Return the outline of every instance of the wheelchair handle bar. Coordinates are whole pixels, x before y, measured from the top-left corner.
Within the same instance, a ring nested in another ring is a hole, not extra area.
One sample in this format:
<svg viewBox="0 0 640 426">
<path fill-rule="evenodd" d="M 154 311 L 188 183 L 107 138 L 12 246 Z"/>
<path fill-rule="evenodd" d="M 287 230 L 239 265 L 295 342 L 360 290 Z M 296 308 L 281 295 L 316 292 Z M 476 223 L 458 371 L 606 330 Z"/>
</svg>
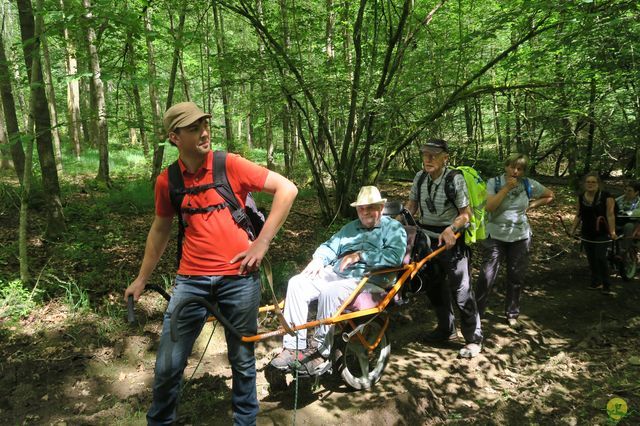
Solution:
<svg viewBox="0 0 640 426">
<path fill-rule="evenodd" d="M 130 294 L 127 299 L 127 318 L 129 325 L 133 325 L 136 321 L 136 318 L 134 308 L 134 302 L 133 295 Z"/>
</svg>

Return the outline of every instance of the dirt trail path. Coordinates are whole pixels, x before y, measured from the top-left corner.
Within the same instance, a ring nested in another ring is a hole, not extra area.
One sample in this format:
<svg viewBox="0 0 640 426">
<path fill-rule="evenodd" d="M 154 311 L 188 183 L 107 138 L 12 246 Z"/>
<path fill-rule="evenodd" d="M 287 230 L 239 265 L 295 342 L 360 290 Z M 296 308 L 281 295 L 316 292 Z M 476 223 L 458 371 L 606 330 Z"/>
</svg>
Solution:
<svg viewBox="0 0 640 426">
<path fill-rule="evenodd" d="M 585 290 L 589 280 L 585 259 L 555 227 L 551 209 L 531 215 L 536 235 L 522 308 L 522 328 L 516 331 L 507 327 L 501 313 L 502 293 L 494 294 L 483 327 L 486 338 L 484 352 L 472 361 L 456 358 L 461 341 L 435 347 L 422 343 L 420 337 L 433 328 L 436 320 L 424 297 L 419 296 L 394 316 L 389 334 L 392 340 L 392 356 L 380 382 L 370 392 L 351 392 L 337 379 L 324 379 L 316 390 L 301 386 L 296 400 L 295 387 L 271 395 L 261 370 L 278 348 L 278 338 L 258 345 L 258 391 L 261 407 L 258 425 L 293 424 L 316 425 L 366 424 L 370 425 L 467 424 L 607 424 L 606 403 L 615 396 L 625 399 L 630 413 L 619 424 L 634 425 L 640 423 L 640 279 L 625 283 L 618 278 L 613 279 L 616 295 L 609 297 Z M 163 305 L 159 296 L 147 295 L 138 308 L 142 325 L 110 341 L 97 329 L 110 327 L 99 316 L 73 317 L 62 306 L 50 304 L 22 323 L 21 329 L 0 333 L 0 417 L 4 424 L 80 425 L 145 424 L 144 415 L 149 404 L 154 358 Z M 230 373 L 221 331 L 216 330 L 194 378 L 190 379 L 182 397 L 180 424 L 201 425 L 230 424 Z M 203 332 L 185 375 L 190 377 L 211 333 Z M 555 208 L 568 216 L 568 209 Z"/>
</svg>

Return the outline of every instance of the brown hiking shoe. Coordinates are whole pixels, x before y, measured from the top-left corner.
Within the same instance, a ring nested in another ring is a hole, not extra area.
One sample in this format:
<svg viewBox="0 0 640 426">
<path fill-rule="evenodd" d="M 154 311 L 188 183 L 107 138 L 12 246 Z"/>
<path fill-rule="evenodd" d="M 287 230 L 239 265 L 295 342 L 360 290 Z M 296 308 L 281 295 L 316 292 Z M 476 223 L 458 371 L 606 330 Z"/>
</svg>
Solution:
<svg viewBox="0 0 640 426">
<path fill-rule="evenodd" d="M 271 360 L 270 365 L 280 370 L 286 370 L 290 368 L 292 363 L 296 360 L 296 351 L 291 349 L 284 348 L 281 353 Z M 301 362 L 304 358 L 303 350 L 297 350 L 297 360 Z"/>
<path fill-rule="evenodd" d="M 324 358 L 318 350 L 306 350 L 304 359 L 302 359 L 300 368 L 298 370 L 299 372 L 307 374 L 311 376 L 323 374 L 331 368 L 331 363 L 328 359 Z"/>
</svg>

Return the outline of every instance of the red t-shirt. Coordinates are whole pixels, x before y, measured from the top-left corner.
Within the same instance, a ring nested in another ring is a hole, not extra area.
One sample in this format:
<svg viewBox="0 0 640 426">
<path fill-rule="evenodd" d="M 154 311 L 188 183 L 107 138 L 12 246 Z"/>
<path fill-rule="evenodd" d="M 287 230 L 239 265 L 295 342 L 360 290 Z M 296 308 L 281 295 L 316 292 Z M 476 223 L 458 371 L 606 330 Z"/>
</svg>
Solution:
<svg viewBox="0 0 640 426">
<path fill-rule="evenodd" d="M 182 254 L 178 273 L 184 275 L 237 275 L 240 261 L 233 264 L 229 263 L 232 258 L 249 247 L 248 233 L 233 221 L 229 207 L 202 214 L 185 214 L 184 218 L 187 225 L 183 241 Z M 228 154 L 226 160 L 226 169 L 229 182 L 242 208 L 248 192 L 262 191 L 269 170 L 234 154 Z M 170 200 L 168 186 L 168 168 L 157 177 L 155 189 L 155 208 L 157 216 L 170 217 L 176 214 Z M 213 179 L 212 166 L 213 151 L 209 153 L 201 168 L 194 174 L 188 172 L 180 159 L 178 161 L 183 177 L 185 188 L 212 183 Z M 204 207 L 225 202 L 214 188 L 194 195 L 186 194 L 181 206 L 193 208 Z"/>
</svg>

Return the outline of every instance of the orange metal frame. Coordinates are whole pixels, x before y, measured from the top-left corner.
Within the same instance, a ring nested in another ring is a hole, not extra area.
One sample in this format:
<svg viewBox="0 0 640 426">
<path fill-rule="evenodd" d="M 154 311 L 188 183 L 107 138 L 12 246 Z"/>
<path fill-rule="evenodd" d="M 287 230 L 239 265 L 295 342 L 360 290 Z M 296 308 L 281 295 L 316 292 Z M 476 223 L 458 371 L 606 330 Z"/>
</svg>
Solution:
<svg viewBox="0 0 640 426">
<path fill-rule="evenodd" d="M 298 325 L 282 324 L 278 329 L 261 333 L 251 336 L 243 336 L 241 341 L 248 342 L 254 342 L 281 335 L 288 333 L 288 329 L 292 331 L 296 331 L 313 327 L 324 324 L 332 325 L 362 317 L 383 312 L 390 302 L 400 290 L 407 280 L 412 279 L 422 267 L 426 263 L 438 255 L 446 249 L 443 245 L 419 261 L 413 262 L 402 267 L 385 269 L 373 272 L 363 278 L 353 292 L 344 302 L 333 316 L 319 320 L 312 321 Z M 347 307 L 353 302 L 368 281 L 371 276 L 401 271 L 404 271 L 382 300 L 375 307 L 353 312 L 344 312 Z M 374 344 L 369 344 L 360 333 L 356 333 L 361 343 L 370 351 L 375 349 L 388 325 L 388 317 L 384 326 L 377 340 Z M 271 312 L 275 310 L 275 305 L 268 305 L 260 308 L 259 313 Z M 281 310 L 284 306 L 284 301 L 281 301 L 278 305 Z M 461 235 L 456 232 L 456 239 Z"/>
</svg>

